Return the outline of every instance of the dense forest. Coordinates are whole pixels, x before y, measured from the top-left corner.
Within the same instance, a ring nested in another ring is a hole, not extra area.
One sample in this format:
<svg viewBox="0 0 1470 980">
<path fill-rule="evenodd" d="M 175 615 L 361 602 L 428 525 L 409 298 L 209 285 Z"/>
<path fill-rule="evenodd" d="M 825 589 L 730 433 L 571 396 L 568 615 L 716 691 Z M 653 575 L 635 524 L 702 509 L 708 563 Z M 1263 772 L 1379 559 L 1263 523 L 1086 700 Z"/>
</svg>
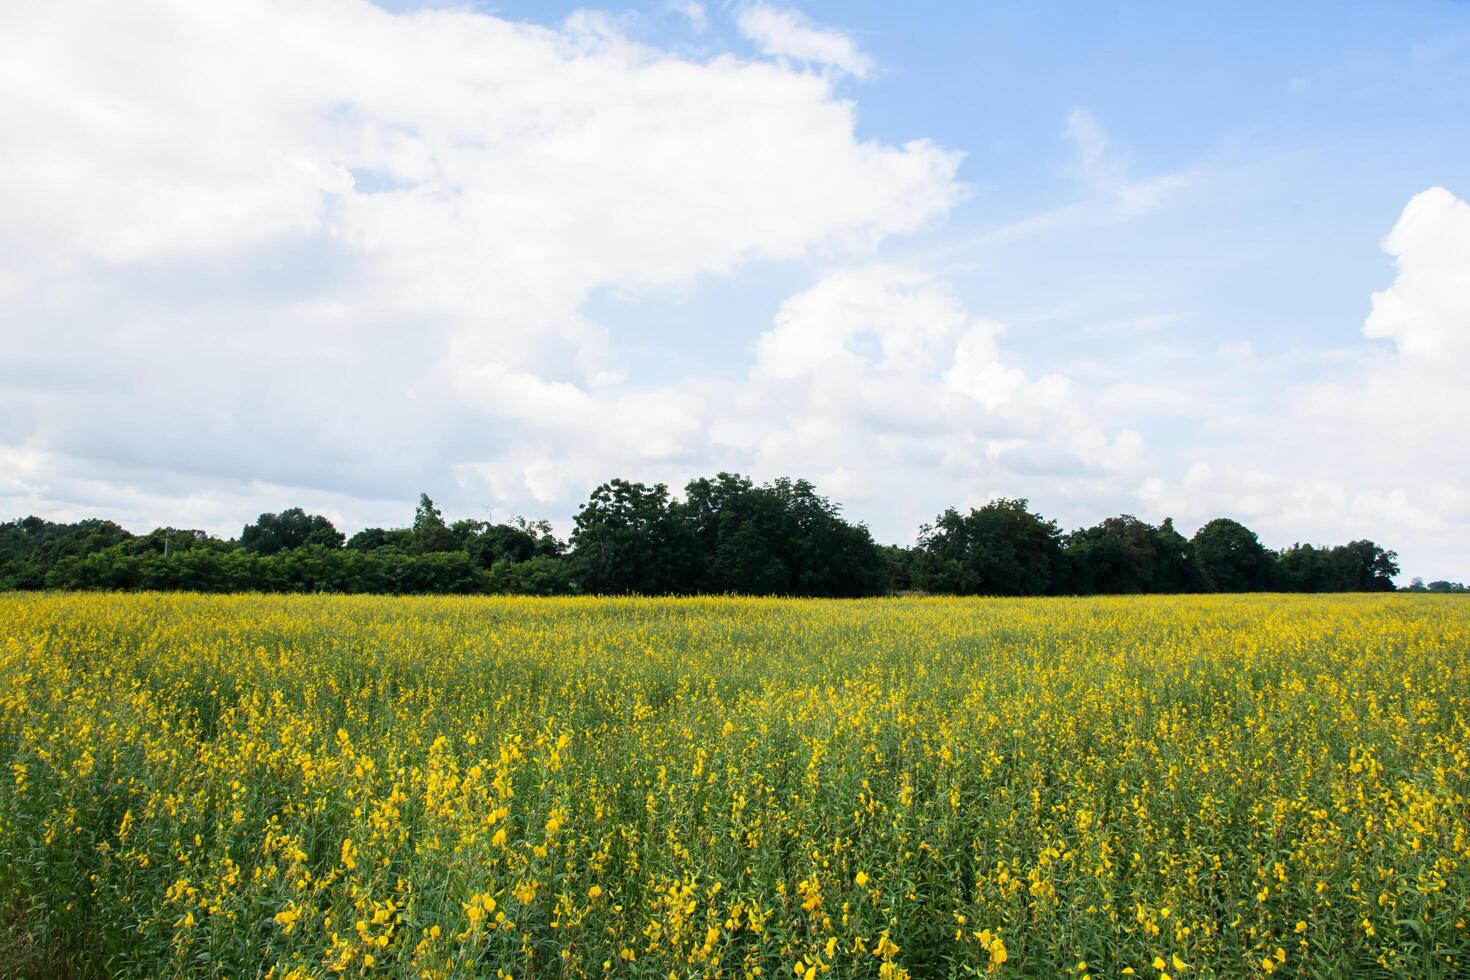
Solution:
<svg viewBox="0 0 1470 980">
<path fill-rule="evenodd" d="M 569 541 L 558 539 L 547 521 L 448 521 L 427 495 L 422 495 L 410 527 L 368 528 L 346 538 L 327 518 L 295 508 L 260 516 L 234 539 L 219 539 L 202 531 L 160 528 L 141 536 L 100 518 L 69 524 L 28 517 L 0 525 L 0 588 L 380 593 L 657 594 L 728 594 L 857 597 L 910 591 L 962 595 L 1028 595 L 1280 591 L 1393 591 L 1397 555 L 1365 539 L 1331 547 L 1298 544 L 1280 551 L 1267 550 L 1250 529 L 1226 517 L 1210 521 L 1187 539 L 1167 519 L 1157 526 L 1124 514 L 1069 533 L 1030 510 L 1024 499 L 1000 499 L 965 513 L 950 508 L 923 528 L 913 547 L 879 546 L 864 525 L 843 519 L 840 508 L 803 480 L 780 479 L 762 486 L 743 476 L 725 473 L 689 482 L 679 498 L 666 487 L 615 479 L 597 488 L 576 515 Z M 1416 587 L 1436 591 L 1464 591 L 1457 582 Z"/>
</svg>

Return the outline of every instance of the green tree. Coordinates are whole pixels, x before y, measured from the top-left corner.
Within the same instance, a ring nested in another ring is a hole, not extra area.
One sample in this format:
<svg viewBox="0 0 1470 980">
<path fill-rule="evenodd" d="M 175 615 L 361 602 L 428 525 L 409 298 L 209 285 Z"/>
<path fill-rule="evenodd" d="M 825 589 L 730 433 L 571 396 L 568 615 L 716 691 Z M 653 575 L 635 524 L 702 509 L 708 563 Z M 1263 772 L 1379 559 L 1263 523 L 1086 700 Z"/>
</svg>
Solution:
<svg viewBox="0 0 1470 980">
<path fill-rule="evenodd" d="M 1336 590 L 1336 570 L 1330 549 L 1315 547 L 1310 544 L 1297 543 L 1279 552 L 1275 558 L 1275 580 L 1280 590 L 1292 592 L 1319 592 Z"/>
<path fill-rule="evenodd" d="M 1400 573 L 1396 553 L 1377 546 L 1373 541 L 1364 539 L 1354 541 L 1332 549 L 1336 589 L 1342 591 L 1380 592 L 1394 590 L 1393 577 Z"/>
<path fill-rule="evenodd" d="M 917 549 L 894 545 L 881 546 L 888 573 L 888 593 L 901 593 L 916 588 L 913 579 L 913 570 Z"/>
<path fill-rule="evenodd" d="M 344 535 L 335 528 L 329 519 L 321 515 L 307 514 L 301 507 L 287 509 L 275 514 L 261 514 L 254 523 L 245 525 L 240 536 L 240 544 L 249 552 L 262 555 L 270 555 L 312 544 L 331 548 L 340 547 L 344 541 Z"/>
<path fill-rule="evenodd" d="M 599 594 L 673 594 L 693 591 L 694 545 L 688 525 L 675 512 L 665 484 L 646 485 L 615 478 L 595 489 L 574 519 L 572 563 L 573 576 L 580 591 Z"/>
<path fill-rule="evenodd" d="M 693 587 L 705 593 L 778 594 L 792 592 L 792 574 L 781 553 L 790 543 L 790 535 L 797 530 L 782 501 L 768 488 L 759 488 L 747 477 L 723 472 L 712 478 L 695 479 L 686 485 L 684 503 L 679 513 L 691 532 L 700 571 Z"/>
<path fill-rule="evenodd" d="M 847 597 L 881 594 L 889 589 L 887 562 L 865 526 L 843 520 L 839 506 L 819 494 L 809 481 L 782 479 L 760 486 L 747 477 L 723 472 L 712 478 L 699 478 L 686 485 L 684 501 L 672 509 L 688 526 L 696 557 L 692 589 L 702 592 Z"/>
<path fill-rule="evenodd" d="M 506 561 L 513 563 L 527 562 L 536 557 L 559 557 L 566 548 L 555 536 L 548 521 L 533 521 L 517 516 L 508 522 L 496 524 L 487 522 L 457 521 L 451 528 L 461 543 L 461 550 L 466 551 L 477 564 L 487 569 L 499 562 Z"/>
<path fill-rule="evenodd" d="M 1205 587 L 1190 541 L 1182 536 L 1174 527 L 1172 518 L 1166 517 L 1154 533 L 1154 543 L 1157 560 L 1151 591 L 1170 594 L 1199 592 Z"/>
<path fill-rule="evenodd" d="M 1170 518 L 1157 527 L 1130 515 L 1108 518 L 1093 527 L 1075 531 L 1067 537 L 1065 545 L 1068 591 L 1084 594 L 1178 593 L 1198 590 L 1202 586 L 1189 541 L 1176 531 Z"/>
<path fill-rule="evenodd" d="M 80 558 L 133 539 L 132 534 L 112 521 L 89 519 L 70 524 L 51 522 L 35 516 L 20 519 L 0 524 L 0 589 L 38 589 L 47 586 L 48 574 L 61 562 L 73 558 Z"/>
<path fill-rule="evenodd" d="M 793 573 L 790 594 L 823 597 L 857 597 L 885 594 L 888 589 L 888 570 L 886 561 L 865 524 L 847 522 L 841 517 L 840 506 L 817 493 L 814 486 L 806 480 L 778 478 L 768 486 L 786 513 L 794 528 L 784 560 Z"/>
<path fill-rule="evenodd" d="M 1057 590 L 1062 556 L 1060 531 L 1055 523 L 1029 511 L 1027 500 L 1001 498 L 963 515 L 952 507 L 922 529 L 912 566 L 912 585 L 924 591 L 968 595 L 1042 595 Z"/>
<path fill-rule="evenodd" d="M 570 565 L 566 559 L 547 555 L 537 555 L 525 561 L 517 562 L 503 560 L 496 562 L 489 572 L 488 587 L 491 592 L 545 596 L 571 594 L 574 590 Z"/>
<path fill-rule="evenodd" d="M 421 493 L 419 503 L 416 509 L 408 549 L 411 553 L 419 555 L 458 550 L 455 534 L 450 530 L 440 511 L 426 493 Z"/>
<path fill-rule="evenodd" d="M 1373 592 L 1394 590 L 1393 577 L 1399 573 L 1396 553 L 1365 539 L 1330 548 L 1319 546 L 1297 544 L 1279 553 L 1276 559 L 1276 574 L 1282 590 L 1300 592 Z"/>
<path fill-rule="evenodd" d="M 1217 518 L 1203 525 L 1192 538 L 1193 551 L 1206 589 L 1216 592 L 1241 592 L 1262 591 L 1272 587 L 1274 567 L 1271 555 L 1260 542 L 1256 534 L 1240 523 L 1227 518 Z"/>
<path fill-rule="evenodd" d="M 389 532 L 380 527 L 369 527 L 357 532 L 348 539 L 345 546 L 349 549 L 356 551 L 369 552 L 387 546 L 389 542 L 388 536 Z"/>
</svg>

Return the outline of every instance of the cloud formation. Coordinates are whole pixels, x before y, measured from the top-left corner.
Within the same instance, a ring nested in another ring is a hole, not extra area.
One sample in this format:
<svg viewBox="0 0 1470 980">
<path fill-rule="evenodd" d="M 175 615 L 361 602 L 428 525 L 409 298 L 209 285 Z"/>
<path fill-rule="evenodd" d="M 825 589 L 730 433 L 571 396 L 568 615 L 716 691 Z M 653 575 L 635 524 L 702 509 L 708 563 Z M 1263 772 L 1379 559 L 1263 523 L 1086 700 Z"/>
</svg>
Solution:
<svg viewBox="0 0 1470 980">
<path fill-rule="evenodd" d="M 870 59 L 859 51 L 851 37 L 838 31 L 818 27 L 799 11 L 787 8 L 777 8 L 758 2 L 743 10 L 738 19 L 739 31 L 765 55 L 809 63 L 860 78 L 866 77 L 873 67 Z"/>
<path fill-rule="evenodd" d="M 155 0 L 135 5 L 12 3 L 0 13 L 0 122 L 8 136 L 0 168 L 0 287 L 10 347 L 0 405 L 0 443 L 40 461 L 7 486 L 7 510 L 113 505 L 136 489 L 185 497 L 200 479 L 385 499 L 475 473 L 482 462 L 527 454 L 523 484 L 545 500 L 558 466 L 526 433 L 628 426 L 625 439 L 600 439 L 603 463 L 683 451 L 691 426 L 668 421 L 680 398 L 631 384 L 617 339 L 581 312 L 593 290 L 681 286 L 752 263 L 859 251 L 943 217 L 960 195 L 957 155 L 923 139 L 896 146 L 857 138 L 852 108 L 822 75 L 767 61 L 681 58 L 628 41 L 607 19 L 586 12 L 551 30 L 459 9 L 395 15 L 356 0 L 319 3 Z M 154 521 L 160 512 L 139 509 L 121 517 Z"/>
<path fill-rule="evenodd" d="M 1317 380 L 1283 382 L 1273 361 L 1248 355 L 1230 371 L 1230 383 L 1256 404 L 1239 412 L 1236 438 L 1216 441 L 1178 455 L 1178 475 L 1155 474 L 1140 484 L 1139 497 L 1146 507 L 1191 521 L 1229 512 L 1263 531 L 1273 543 L 1336 541 L 1346 536 L 1372 537 L 1402 552 L 1408 573 L 1465 577 L 1470 533 L 1470 456 L 1463 451 L 1467 356 L 1470 352 L 1470 205 L 1442 187 L 1415 194 L 1382 244 L 1398 270 L 1391 286 L 1372 295 L 1372 306 L 1361 332 L 1370 337 L 1392 339 L 1393 350 L 1356 347 Z M 1202 416 L 1225 402 L 1225 395 L 1215 395 L 1193 410 Z"/>
<path fill-rule="evenodd" d="M 1133 178 L 1128 158 L 1114 147 L 1103 125 L 1093 114 L 1084 109 L 1076 108 L 1068 115 L 1066 134 L 1074 149 L 1075 157 L 1070 170 L 1082 184 L 1105 200 L 1113 202 L 1123 214 L 1143 214 L 1162 207 L 1170 194 L 1189 185 L 1190 176 L 1183 173 L 1167 174 L 1144 178 Z"/>
<path fill-rule="evenodd" d="M 1470 351 L 1470 205 L 1442 187 L 1435 187 L 1415 195 L 1382 245 L 1394 259 L 1399 273 L 1389 289 L 1372 294 L 1372 311 L 1362 330 L 1367 337 L 1393 339 L 1399 352 L 1408 357 L 1428 359 L 1450 357 L 1464 358 Z"/>
</svg>

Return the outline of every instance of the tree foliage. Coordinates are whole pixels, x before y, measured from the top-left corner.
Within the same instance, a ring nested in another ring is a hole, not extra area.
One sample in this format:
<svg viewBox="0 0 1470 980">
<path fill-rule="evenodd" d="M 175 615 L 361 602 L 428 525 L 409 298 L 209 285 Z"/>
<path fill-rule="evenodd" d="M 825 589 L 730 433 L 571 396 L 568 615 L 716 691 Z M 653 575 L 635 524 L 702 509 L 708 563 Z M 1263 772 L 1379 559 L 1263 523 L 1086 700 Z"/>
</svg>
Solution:
<svg viewBox="0 0 1470 980">
<path fill-rule="evenodd" d="M 32 516 L 0 524 L 0 589 L 149 589 L 285 592 L 604 594 L 728 594 L 857 597 L 907 591 L 975 595 L 1287 591 L 1388 591 L 1399 571 L 1396 554 L 1367 539 L 1333 547 L 1298 544 L 1277 553 L 1266 549 L 1251 530 L 1231 518 L 1212 519 L 1186 540 L 1167 518 L 1157 526 L 1123 514 L 1064 535 L 1056 523 L 1032 511 L 1027 500 L 1001 498 L 964 513 L 950 507 L 922 529 L 914 547 L 878 546 L 865 525 L 845 520 L 839 507 L 804 480 L 780 479 L 761 485 L 740 474 L 722 473 L 689 481 L 679 498 L 665 486 L 614 479 L 597 487 L 576 516 L 570 542 L 559 540 L 548 522 L 517 517 L 498 523 L 473 519 L 448 520 L 427 494 L 421 494 L 410 526 L 395 528 L 369 527 L 347 538 L 325 517 L 294 508 L 261 515 L 231 541 L 194 529 L 160 528 L 138 535 L 106 519 L 59 523 Z M 1411 589 L 1463 593 L 1459 583 L 1417 581 Z"/>
<path fill-rule="evenodd" d="M 1347 591 L 1392 591 L 1395 587 L 1392 580 L 1399 571 L 1396 553 L 1382 548 L 1369 540 L 1357 540 L 1345 545 L 1329 548 L 1298 544 L 1282 551 L 1277 560 L 1277 584 L 1282 591 L 1303 592 Z"/>
<path fill-rule="evenodd" d="M 615 479 L 596 488 L 576 516 L 571 536 L 573 575 L 582 591 L 600 594 L 672 594 L 687 590 L 692 552 L 686 526 L 674 516 L 667 487 Z"/>
<path fill-rule="evenodd" d="M 836 504 L 821 496 L 808 481 L 783 479 L 761 486 L 738 474 L 721 473 L 712 479 L 698 479 L 687 483 L 683 502 L 675 507 L 678 516 L 688 528 L 698 592 L 846 597 L 882 594 L 891 587 L 887 561 L 865 526 L 844 521 Z"/>
<path fill-rule="evenodd" d="M 1168 517 L 1157 527 L 1130 515 L 1108 518 L 1092 527 L 1073 532 L 1066 538 L 1066 564 L 1069 587 L 1065 591 L 1086 594 L 1106 593 L 1117 594 L 1195 592 L 1203 588 L 1202 575 L 1195 563 L 1190 542 L 1177 532 Z"/>
<path fill-rule="evenodd" d="M 1001 499 L 991 502 L 964 515 L 952 507 L 941 514 L 934 523 L 921 529 L 917 554 L 912 569 L 912 585 L 925 591 L 970 595 L 1043 595 L 1057 590 L 1061 583 L 1062 547 L 1058 525 L 1031 512 L 1025 499 Z"/>
<path fill-rule="evenodd" d="M 1203 525 L 1194 535 L 1191 542 L 1205 589 L 1217 592 L 1246 592 L 1267 590 L 1273 585 L 1275 568 L 1270 555 L 1254 533 L 1238 522 L 1227 518 L 1217 518 Z"/>
<path fill-rule="evenodd" d="M 330 548 L 341 547 L 345 538 L 326 517 L 313 514 L 308 516 L 302 508 L 291 508 L 275 514 L 261 514 L 255 522 L 244 527 L 239 540 L 243 548 L 254 554 L 271 555 L 309 545 L 318 545 Z"/>
<path fill-rule="evenodd" d="M 421 555 L 459 550 L 457 539 L 446 523 L 440 511 L 426 493 L 422 493 L 415 514 L 410 538 L 407 543 L 407 550 L 414 554 Z"/>
</svg>

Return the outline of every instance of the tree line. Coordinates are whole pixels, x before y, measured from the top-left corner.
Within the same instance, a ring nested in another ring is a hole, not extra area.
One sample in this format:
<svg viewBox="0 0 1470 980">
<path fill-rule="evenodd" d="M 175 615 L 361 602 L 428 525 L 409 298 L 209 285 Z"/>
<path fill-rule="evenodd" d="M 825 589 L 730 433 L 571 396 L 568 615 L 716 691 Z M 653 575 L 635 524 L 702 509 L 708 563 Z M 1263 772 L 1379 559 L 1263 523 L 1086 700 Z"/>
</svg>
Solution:
<svg viewBox="0 0 1470 980">
<path fill-rule="evenodd" d="M 1248 527 L 1227 518 L 1212 520 L 1187 539 L 1166 519 L 1156 526 L 1126 514 L 1068 533 L 1030 509 L 1025 499 L 1000 499 L 966 512 L 951 508 L 923 527 L 913 547 L 879 546 L 865 525 L 845 520 L 840 509 L 805 480 L 778 479 L 762 485 L 734 473 L 690 481 L 679 498 L 667 486 L 614 479 L 598 487 L 577 513 L 569 540 L 558 539 L 547 521 L 447 521 L 428 495 L 421 495 L 411 526 L 365 529 L 348 538 L 325 517 L 296 508 L 261 515 L 230 540 L 200 531 L 160 528 L 139 536 L 106 519 L 56 523 L 32 516 L 0 524 L 0 589 L 253 591 L 413 594 L 726 594 L 857 597 L 909 592 L 962 595 L 1038 595 L 1279 591 L 1393 591 L 1398 556 L 1366 539 L 1332 547 L 1297 544 L 1277 552 L 1266 548 Z"/>
</svg>

